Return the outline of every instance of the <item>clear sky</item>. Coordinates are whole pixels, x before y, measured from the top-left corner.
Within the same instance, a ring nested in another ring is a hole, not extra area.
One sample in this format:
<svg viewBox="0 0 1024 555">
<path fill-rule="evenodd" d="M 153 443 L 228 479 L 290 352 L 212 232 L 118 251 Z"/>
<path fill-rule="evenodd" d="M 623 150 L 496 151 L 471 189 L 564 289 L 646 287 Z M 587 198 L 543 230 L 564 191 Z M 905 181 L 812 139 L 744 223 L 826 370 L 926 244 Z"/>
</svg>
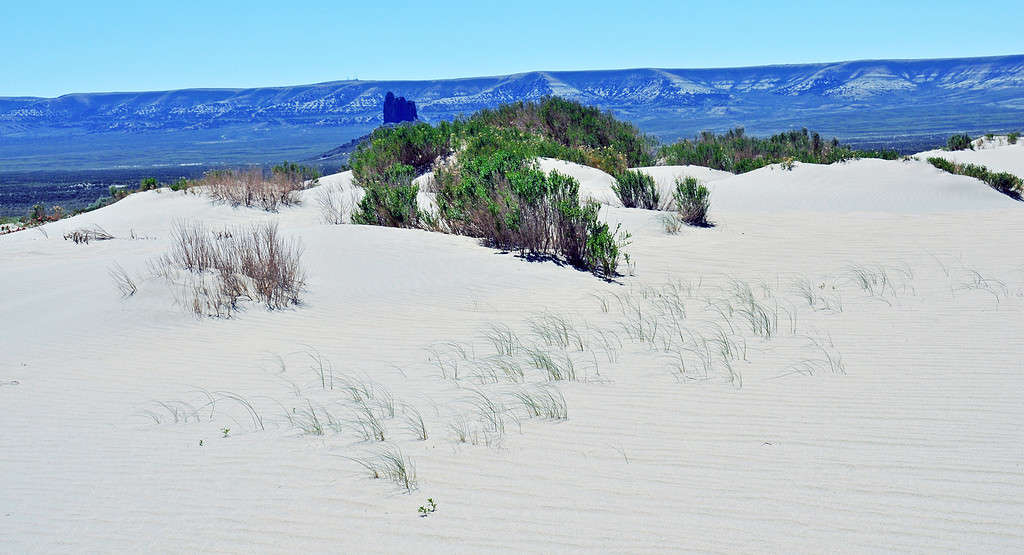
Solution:
<svg viewBox="0 0 1024 555">
<path fill-rule="evenodd" d="M 357 2 L 275 1 L 87 1 L 59 2 L 0 0 L 0 96 L 54 96 L 74 92 L 158 90 L 197 87 L 242 87 L 299 84 L 345 79 L 429 79 L 503 74 L 534 70 L 604 69 L 639 67 L 719 67 L 879 58 L 961 57 L 1024 53 L 1024 1 L 854 1 L 669 2 L 660 0 L 571 2 L 558 0 L 419 2 L 361 0 Z"/>
</svg>

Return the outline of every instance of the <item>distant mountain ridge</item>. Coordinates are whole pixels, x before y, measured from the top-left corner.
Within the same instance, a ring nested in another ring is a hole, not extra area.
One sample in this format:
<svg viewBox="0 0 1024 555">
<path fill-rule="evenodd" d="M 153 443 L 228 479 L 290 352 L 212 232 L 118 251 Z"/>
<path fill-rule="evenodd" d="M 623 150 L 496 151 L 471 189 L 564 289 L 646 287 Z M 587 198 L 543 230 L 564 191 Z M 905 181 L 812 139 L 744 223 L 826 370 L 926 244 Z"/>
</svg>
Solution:
<svg viewBox="0 0 1024 555">
<path fill-rule="evenodd" d="M 165 136 L 187 140 L 191 131 L 259 130 L 269 137 L 287 129 L 350 129 L 336 145 L 382 123 L 384 96 L 388 90 L 415 102 L 419 117 L 427 122 L 448 119 L 506 102 L 556 95 L 607 109 L 665 140 L 690 135 L 704 129 L 721 129 L 742 124 L 752 133 L 767 133 L 802 125 L 845 138 L 912 136 L 967 130 L 997 130 L 1024 127 L 1024 54 L 992 57 L 920 60 L 878 60 L 712 69 L 638 69 L 579 71 L 539 71 L 500 76 L 421 81 L 340 81 L 298 86 L 240 89 L 193 89 L 155 92 L 70 94 L 55 98 L 0 97 L 0 161 L 7 143 L 17 143 L 19 156 L 31 151 L 31 142 L 52 137 L 78 137 L 87 142 L 95 137 L 129 134 L 144 142 L 145 136 Z M 324 152 L 326 145 L 310 145 L 310 151 Z"/>
</svg>

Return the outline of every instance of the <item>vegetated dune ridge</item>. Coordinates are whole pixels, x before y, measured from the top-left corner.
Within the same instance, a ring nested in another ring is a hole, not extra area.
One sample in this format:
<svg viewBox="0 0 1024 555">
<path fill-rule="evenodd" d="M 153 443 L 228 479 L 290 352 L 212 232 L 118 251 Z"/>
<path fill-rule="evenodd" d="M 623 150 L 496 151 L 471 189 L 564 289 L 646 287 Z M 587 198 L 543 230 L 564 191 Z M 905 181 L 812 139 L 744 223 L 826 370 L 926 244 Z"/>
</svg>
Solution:
<svg viewBox="0 0 1024 555">
<path fill-rule="evenodd" d="M 657 212 L 606 206 L 602 215 L 631 231 L 635 274 L 610 283 L 550 262 L 531 262 L 481 246 L 471 239 L 421 231 L 320 223 L 313 188 L 302 205 L 273 214 L 213 204 L 202 196 L 162 191 L 139 193 L 104 209 L 0 238 L 4 275 L 0 345 L 0 530 L 4 551 L 290 552 L 303 551 L 609 551 L 616 552 L 1018 551 L 1024 548 L 1024 487 L 1020 392 L 1024 386 L 1024 260 L 1024 206 L 972 179 L 940 173 L 922 161 L 863 160 L 828 166 L 775 167 L 712 181 L 712 226 L 666 235 Z M 198 319 L 176 305 L 166 281 L 146 277 L 147 262 L 167 251 L 173 221 L 195 218 L 214 228 L 258 220 L 278 220 L 282 234 L 302 240 L 309 277 L 302 307 L 272 312 L 253 304 L 232 319 Z M 549 356 L 564 374 L 571 359 L 577 380 L 547 381 L 551 374 L 522 363 L 525 385 L 504 375 L 495 352 L 508 346 L 487 325 L 508 326 L 530 352 Z M 374 480 L 354 458 L 372 462 L 383 446 L 396 446 L 415 464 L 418 481 L 412 493 L 386 479 Z M 564 395 L 567 420 L 532 417 L 514 395 L 553 390 Z M 97 223 L 117 238 L 78 246 L 60 238 L 67 230 Z M 137 280 L 138 293 L 122 300 L 107 271 L 116 262 Z M 363 439 L 363 405 L 384 424 L 386 443 Z M 601 195 L 594 170 L 559 163 L 559 169 L 581 175 L 584 194 Z M 649 170 L 661 180 L 702 169 L 661 167 Z M 417 440 L 411 406 L 422 416 L 429 438 Z M 307 434 L 310 409 L 322 420 L 324 435 Z M 249 401 L 262 419 L 261 427 L 229 393 Z M 329 176 L 321 187 L 351 187 L 347 176 Z M 416 512 L 429 496 L 439 505 L 426 519 Z"/>
<path fill-rule="evenodd" d="M 934 150 L 923 152 L 916 156 L 924 161 L 929 157 L 941 157 L 956 163 L 968 163 L 984 166 L 993 172 L 1007 172 L 1024 178 L 1024 139 L 1018 139 L 1015 144 L 1008 144 L 1008 136 L 1002 135 L 988 139 L 983 136 L 972 141 L 973 150 L 950 151 L 944 150 Z"/>
</svg>

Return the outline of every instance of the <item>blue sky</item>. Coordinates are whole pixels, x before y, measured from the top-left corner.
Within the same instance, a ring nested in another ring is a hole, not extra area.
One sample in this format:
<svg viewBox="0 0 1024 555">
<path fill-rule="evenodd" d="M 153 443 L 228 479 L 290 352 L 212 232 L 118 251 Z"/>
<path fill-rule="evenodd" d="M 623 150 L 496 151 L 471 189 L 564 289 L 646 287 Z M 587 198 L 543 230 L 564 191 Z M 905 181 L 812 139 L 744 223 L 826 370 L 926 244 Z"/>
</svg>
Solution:
<svg viewBox="0 0 1024 555">
<path fill-rule="evenodd" d="M 605 2 L 519 1 L 491 2 L 314 1 L 46 2 L 6 2 L 0 8 L 0 96 L 55 96 L 72 92 L 153 90 L 196 87 L 242 87 L 297 84 L 344 79 L 429 79 L 502 74 L 533 70 L 604 69 L 639 67 L 720 67 L 875 58 L 917 58 L 977 56 L 1024 53 L 1024 1 L 851 2 L 701 2 L 623 1 Z"/>
</svg>

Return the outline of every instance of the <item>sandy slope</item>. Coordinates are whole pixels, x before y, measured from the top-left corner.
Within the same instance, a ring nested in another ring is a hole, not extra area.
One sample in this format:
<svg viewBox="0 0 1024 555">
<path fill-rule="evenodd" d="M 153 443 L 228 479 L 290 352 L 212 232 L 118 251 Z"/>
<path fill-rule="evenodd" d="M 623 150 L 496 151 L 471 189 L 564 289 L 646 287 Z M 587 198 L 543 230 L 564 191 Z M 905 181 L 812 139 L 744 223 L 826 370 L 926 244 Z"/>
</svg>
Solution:
<svg viewBox="0 0 1024 555">
<path fill-rule="evenodd" d="M 864 161 L 832 166 L 801 165 L 711 181 L 715 227 L 665 235 L 656 212 L 614 207 L 607 178 L 592 168 L 544 162 L 580 177 L 585 194 L 612 203 L 602 213 L 633 233 L 634 274 L 610 283 L 550 262 L 533 263 L 480 246 L 471 239 L 418 231 L 320 224 L 313 189 L 303 205 L 272 214 L 212 204 L 201 196 L 166 191 L 137 194 L 105 209 L 0 238 L 4 286 L 0 301 L 0 544 L 4 552 L 591 551 L 631 552 L 1014 551 L 1024 550 L 1024 435 L 1022 431 L 1024 272 L 1024 207 L 974 180 L 941 174 L 923 162 Z M 166 283 L 146 276 L 146 263 L 166 250 L 172 223 L 184 217 L 224 226 L 268 217 L 303 242 L 310 279 L 304 306 L 274 313 L 253 305 L 232 320 L 197 319 L 177 307 Z M 574 361 L 579 380 L 552 383 L 566 398 L 568 420 L 529 418 L 510 395 L 549 383 L 539 370 L 524 365 L 524 384 L 488 380 L 485 361 L 495 352 L 485 335 L 491 322 L 506 325 L 537 351 Z M 381 445 L 361 439 L 343 375 L 377 383 L 371 410 L 387 414 L 386 388 L 396 401 L 396 417 L 383 417 L 389 445 L 399 446 L 416 464 L 419 488 L 410 494 L 386 480 L 374 480 L 350 457 L 370 457 Z M 568 349 L 545 344 L 528 323 L 544 313 L 566 317 L 576 331 Z M 777 317 L 770 337 L 756 334 L 741 314 L 739 294 L 747 286 L 763 308 Z M 340 432 L 306 435 L 291 424 L 309 406 L 342 420 Z M 119 238 L 85 246 L 60 239 L 65 230 L 97 223 Z M 264 422 L 261 430 L 238 404 L 223 399 L 191 416 L 205 401 L 200 390 L 238 394 L 252 403 Z M 116 261 L 140 282 L 137 295 L 121 300 L 107 272 Z M 505 408 L 502 435 L 487 427 L 476 391 Z M 412 406 L 422 414 L 430 437 L 420 442 L 404 422 Z M 705 347 L 734 349 L 734 359 L 709 350 L 705 367 L 696 352 L 703 336 Z M 431 496 L 439 511 L 422 519 L 415 510 Z M 333 364 L 322 381 L 310 352 Z M 430 360 L 459 363 L 459 380 Z M 458 361 L 445 342 L 458 342 L 469 354 Z M 453 428 L 463 427 L 477 440 L 460 443 Z M 350 191 L 343 175 L 322 180 Z M 811 302 L 797 291 L 807 284 Z"/>
<path fill-rule="evenodd" d="M 982 165 L 993 171 L 1004 171 L 1019 176 L 1024 176 L 1024 139 L 1019 139 L 1017 143 L 1012 145 L 1008 144 L 1006 136 L 998 136 L 990 140 L 980 138 L 973 141 L 974 150 L 953 151 L 935 150 L 920 153 L 915 156 L 923 160 L 933 156 L 942 157 L 957 163 L 969 163 Z"/>
</svg>

